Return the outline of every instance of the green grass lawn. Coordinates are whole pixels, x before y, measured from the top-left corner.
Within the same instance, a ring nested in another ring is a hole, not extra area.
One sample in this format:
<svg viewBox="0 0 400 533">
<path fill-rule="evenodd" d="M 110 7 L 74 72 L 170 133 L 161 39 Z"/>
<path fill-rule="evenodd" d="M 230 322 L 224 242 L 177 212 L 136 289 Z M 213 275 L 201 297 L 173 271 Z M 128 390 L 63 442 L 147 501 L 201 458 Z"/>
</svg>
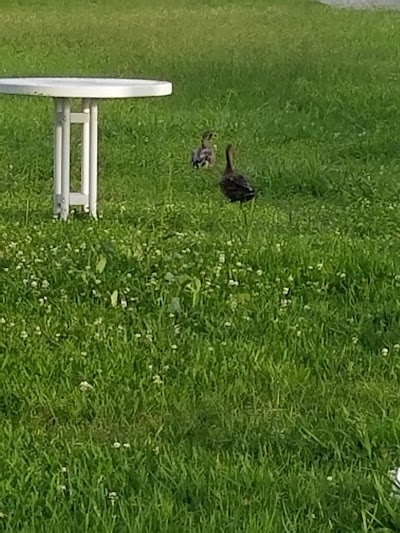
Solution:
<svg viewBox="0 0 400 533">
<path fill-rule="evenodd" d="M 390 496 L 389 471 L 400 465 L 400 74 L 400 13 L 335 10 L 308 0 L 109 1 L 0 1 L 0 76 L 92 75 L 167 79 L 175 84 L 172 97 L 101 102 L 100 106 L 99 221 L 75 213 L 66 224 L 52 220 L 52 101 L 45 98 L 0 96 L 0 514 L 0 530 L 11 532 L 316 532 L 400 532 L 400 504 Z M 237 144 L 237 167 L 249 175 L 260 193 L 253 207 L 246 204 L 247 226 L 239 206 L 227 203 L 218 190 L 218 180 L 224 166 L 224 148 L 230 142 Z M 217 132 L 217 166 L 210 172 L 194 172 L 188 164 L 189 155 L 205 128 Z M 73 173 L 79 175 L 78 130 L 74 131 Z"/>
</svg>

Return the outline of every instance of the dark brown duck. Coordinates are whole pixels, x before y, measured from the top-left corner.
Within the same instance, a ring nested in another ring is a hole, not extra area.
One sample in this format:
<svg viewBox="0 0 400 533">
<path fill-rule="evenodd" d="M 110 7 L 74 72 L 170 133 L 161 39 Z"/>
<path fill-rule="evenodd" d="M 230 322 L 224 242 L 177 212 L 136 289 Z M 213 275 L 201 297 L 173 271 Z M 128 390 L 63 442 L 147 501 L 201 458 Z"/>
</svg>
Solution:
<svg viewBox="0 0 400 533">
<path fill-rule="evenodd" d="M 240 202 L 240 203 L 248 201 L 255 197 L 256 192 L 250 181 L 244 176 L 234 170 L 232 161 L 234 153 L 234 149 L 233 145 L 229 144 L 226 150 L 226 167 L 220 181 L 220 188 L 224 195 L 232 202 Z"/>
</svg>

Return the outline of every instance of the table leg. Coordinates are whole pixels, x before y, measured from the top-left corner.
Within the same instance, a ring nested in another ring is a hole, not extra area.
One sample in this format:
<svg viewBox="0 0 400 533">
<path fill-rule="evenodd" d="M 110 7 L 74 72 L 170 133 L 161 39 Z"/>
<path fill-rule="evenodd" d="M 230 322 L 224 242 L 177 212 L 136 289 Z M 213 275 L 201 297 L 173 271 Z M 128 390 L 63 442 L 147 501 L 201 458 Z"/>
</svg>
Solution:
<svg viewBox="0 0 400 533">
<path fill-rule="evenodd" d="M 96 100 L 92 99 L 90 102 L 90 146 L 89 169 L 89 210 L 91 215 L 95 218 L 97 217 L 97 163 L 98 141 L 98 106 Z"/>
<path fill-rule="evenodd" d="M 58 216 L 60 212 L 59 196 L 61 195 L 61 186 L 62 164 L 62 121 L 59 119 L 62 111 L 62 100 L 56 97 L 54 100 L 55 107 L 54 124 L 54 216 Z"/>
<path fill-rule="evenodd" d="M 62 162 L 61 185 L 61 199 L 60 216 L 62 220 L 68 219 L 70 198 L 70 135 L 71 113 L 70 101 L 69 98 L 62 98 Z"/>
<path fill-rule="evenodd" d="M 89 182 L 90 160 L 90 126 L 89 122 L 82 122 L 82 133 L 81 156 L 81 192 L 89 198 Z M 82 112 L 90 117 L 90 99 L 82 99 Z M 89 212 L 89 204 L 85 204 L 83 207 L 85 212 Z"/>
</svg>

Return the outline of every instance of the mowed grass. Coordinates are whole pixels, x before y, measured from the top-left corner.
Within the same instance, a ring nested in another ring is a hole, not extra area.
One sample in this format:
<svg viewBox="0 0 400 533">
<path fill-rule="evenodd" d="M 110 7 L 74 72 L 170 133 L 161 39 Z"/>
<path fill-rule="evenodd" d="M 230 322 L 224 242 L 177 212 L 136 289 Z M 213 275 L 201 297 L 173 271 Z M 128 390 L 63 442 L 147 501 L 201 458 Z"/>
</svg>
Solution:
<svg viewBox="0 0 400 533">
<path fill-rule="evenodd" d="M 399 13 L 336 11 L 307 0 L 123 2 L 1 2 L 0 31 L 1 76 L 60 75 L 140 77 L 172 80 L 174 96 L 100 103 L 99 221 L 75 213 L 66 224 L 52 220 L 52 101 L 44 98 L 0 97 L 1 366 L 0 383 L 0 529 L 12 532 L 160 532 L 311 532 L 400 531 L 400 507 L 390 495 L 389 471 L 400 465 L 400 257 L 400 146 Z M 247 224 L 239 206 L 227 203 L 218 190 L 218 178 L 224 166 L 224 148 L 229 141 L 238 145 L 237 166 L 250 176 L 260 193 L 254 205 L 245 205 Z M 212 172 L 194 173 L 187 164 L 190 152 L 205 128 L 217 132 L 218 164 Z M 72 170 L 79 177 L 79 139 L 75 130 Z"/>
</svg>

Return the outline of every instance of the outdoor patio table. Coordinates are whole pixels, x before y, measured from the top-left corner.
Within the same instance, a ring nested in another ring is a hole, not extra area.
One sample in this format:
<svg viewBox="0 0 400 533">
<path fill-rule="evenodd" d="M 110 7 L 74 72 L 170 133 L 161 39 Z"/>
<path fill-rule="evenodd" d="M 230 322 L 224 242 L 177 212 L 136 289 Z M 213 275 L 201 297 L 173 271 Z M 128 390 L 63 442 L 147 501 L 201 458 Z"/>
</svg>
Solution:
<svg viewBox="0 0 400 533">
<path fill-rule="evenodd" d="M 97 214 L 97 171 L 98 149 L 97 135 L 98 123 L 98 100 L 108 98 L 152 97 L 170 95 L 172 91 L 172 83 L 165 81 L 134 79 L 88 78 L 0 78 L 0 94 L 47 96 L 53 98 L 55 103 L 54 142 L 54 214 L 64 220 L 68 219 L 69 205 L 82 205 L 94 218 Z M 75 193 L 70 191 L 70 123 L 82 124 L 81 182 L 81 192 Z M 81 112 L 72 112 L 70 98 L 82 98 Z"/>
</svg>

